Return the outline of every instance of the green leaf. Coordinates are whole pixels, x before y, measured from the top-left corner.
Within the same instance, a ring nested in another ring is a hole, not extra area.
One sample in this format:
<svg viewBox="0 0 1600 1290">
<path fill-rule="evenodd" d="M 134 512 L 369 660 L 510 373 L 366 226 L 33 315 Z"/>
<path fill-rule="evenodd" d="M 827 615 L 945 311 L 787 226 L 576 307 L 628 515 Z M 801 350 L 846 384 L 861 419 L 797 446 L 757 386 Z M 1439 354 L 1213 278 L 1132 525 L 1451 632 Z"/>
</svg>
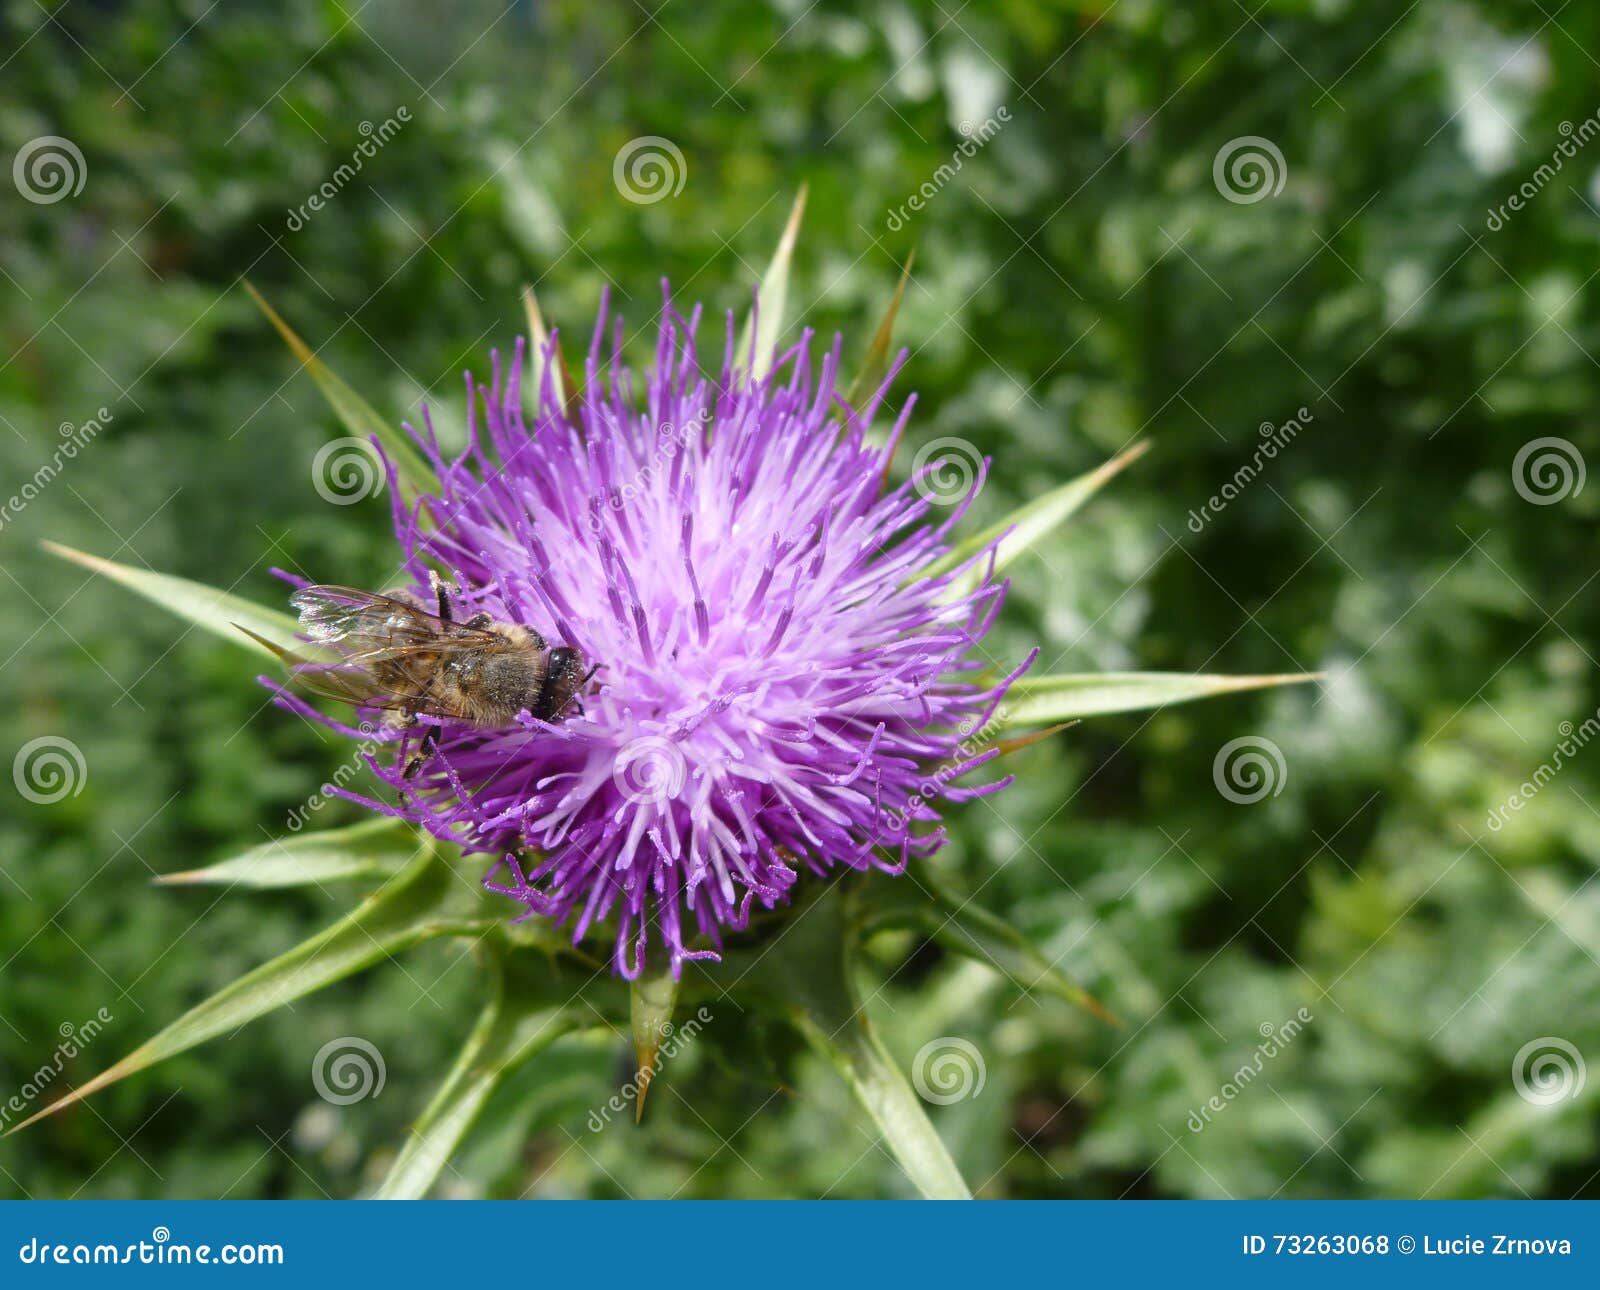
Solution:
<svg viewBox="0 0 1600 1290">
<path fill-rule="evenodd" d="M 420 843 L 415 829 L 403 819 L 382 817 L 344 828 L 295 835 L 267 843 L 205 868 L 162 875 L 155 881 L 165 885 L 219 885 L 261 890 L 286 888 L 361 877 L 388 876 L 398 873 L 417 852 Z"/>
<path fill-rule="evenodd" d="M 548 976 L 510 972 L 500 951 L 490 950 L 491 996 L 456 1062 L 414 1126 L 406 1144 L 377 1191 L 376 1199 L 419 1199 L 425 1196 L 503 1079 L 577 1026 L 576 1018 L 564 1006 L 548 1004 L 548 991 L 538 987 Z"/>
<path fill-rule="evenodd" d="M 807 188 L 802 184 L 777 247 L 759 285 L 756 306 L 746 320 L 734 352 L 736 369 L 749 359 L 753 379 L 761 381 L 770 371 L 776 356 L 776 346 L 782 333 L 792 258 L 807 197 Z M 754 335 L 754 356 L 751 360 L 752 331 Z"/>
<path fill-rule="evenodd" d="M 59 1112 L 107 1086 L 210 1039 L 232 1031 L 265 1014 L 428 939 L 446 934 L 472 934 L 493 926 L 470 918 L 471 905 L 462 899 L 464 881 L 438 860 L 430 846 L 351 914 L 294 949 L 249 972 L 179 1018 L 118 1063 L 11 1129 L 13 1133 L 44 1117 Z"/>
<path fill-rule="evenodd" d="M 522 295 L 528 326 L 530 343 L 529 366 L 530 383 L 524 386 L 524 392 L 531 401 L 529 405 L 537 415 L 542 394 L 546 354 L 550 336 L 531 285 L 524 287 Z M 575 412 L 573 404 L 576 394 L 576 388 L 563 351 L 558 346 L 556 350 L 556 368 L 552 375 L 552 384 L 557 400 L 569 420 Z"/>
<path fill-rule="evenodd" d="M 636 1122 L 641 1119 L 648 1090 L 656 1072 L 662 1041 L 671 1031 L 679 984 L 664 961 L 652 961 L 647 957 L 645 969 L 630 986 L 630 1019 L 638 1073 L 638 1096 L 635 1104 Z"/>
<path fill-rule="evenodd" d="M 235 643 L 272 657 L 272 644 L 286 650 L 309 650 L 307 646 L 297 640 L 298 621 L 286 613 L 260 607 L 241 598 L 189 580 L 116 563 L 47 540 L 41 544 L 48 552 L 111 578 L 189 622 Z M 241 636 L 239 628 L 244 626 L 259 639 Z"/>
<path fill-rule="evenodd" d="M 838 880 L 794 910 L 780 938 L 757 949 L 729 953 L 717 979 L 729 989 L 737 989 L 788 1019 L 820 1054 L 828 1058 L 875 1124 L 897 1163 L 925 1198 L 968 1199 L 971 1194 L 918 1097 L 877 1034 L 854 988 L 850 960 L 857 942 L 856 930 L 847 919 Z"/>
<path fill-rule="evenodd" d="M 849 389 L 846 399 L 853 408 L 861 408 L 877 390 L 887 373 L 894 326 L 909 281 L 915 253 L 908 256 L 892 299 L 875 333 L 862 367 Z"/>
<path fill-rule="evenodd" d="M 915 874 L 888 879 L 881 876 L 863 889 L 864 933 L 889 928 L 912 929 L 957 954 L 992 967 L 1024 993 L 1041 989 L 1115 1026 L 1122 1021 L 1053 963 L 1021 932 L 971 899 L 959 896 L 926 867 Z"/>
<path fill-rule="evenodd" d="M 951 551 L 927 567 L 918 577 L 936 576 L 958 567 L 998 541 L 995 563 L 996 572 L 1005 568 L 1074 514 L 1112 478 L 1148 450 L 1148 442 L 1137 442 L 1096 469 L 1065 483 L 1020 507 L 1005 518 L 957 544 Z M 975 569 L 951 589 L 951 597 L 955 598 L 976 586 L 983 572 Z"/>
<path fill-rule="evenodd" d="M 375 435 L 395 465 L 396 474 L 408 502 L 425 493 L 436 493 L 439 487 L 437 477 L 408 436 L 397 426 L 386 420 L 349 385 L 325 364 L 249 282 L 244 287 L 317 385 L 329 405 L 348 432 L 359 439 L 369 440 Z"/>
<path fill-rule="evenodd" d="M 1319 673 L 1232 676 L 1154 672 L 1065 674 L 1019 678 L 1010 689 L 1002 706 L 1006 725 L 1044 724 L 1075 718 L 1145 710 L 1220 695 L 1318 680 Z"/>
<path fill-rule="evenodd" d="M 971 1193 L 924 1110 L 921 1101 L 882 1042 L 866 1014 L 857 1008 L 848 1014 L 801 1011 L 795 1021 L 811 1045 L 829 1059 L 878 1128 L 898 1164 L 926 1199 L 971 1199 Z"/>
</svg>

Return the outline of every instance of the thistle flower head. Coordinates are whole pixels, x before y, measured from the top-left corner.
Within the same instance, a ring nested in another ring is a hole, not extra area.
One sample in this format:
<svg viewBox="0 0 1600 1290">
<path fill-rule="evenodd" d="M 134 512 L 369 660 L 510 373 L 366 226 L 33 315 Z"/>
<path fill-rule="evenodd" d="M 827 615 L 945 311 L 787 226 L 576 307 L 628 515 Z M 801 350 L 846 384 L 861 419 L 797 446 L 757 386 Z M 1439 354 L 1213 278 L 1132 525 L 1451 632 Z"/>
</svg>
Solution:
<svg viewBox="0 0 1600 1290">
<path fill-rule="evenodd" d="M 441 452 L 428 415 L 415 437 L 439 479 L 438 491 L 409 507 L 390 489 L 406 578 L 425 596 L 432 566 L 450 580 L 457 617 L 483 612 L 575 649 L 601 669 L 570 710 L 547 722 L 523 712 L 514 728 L 490 731 L 444 721 L 418 774 L 403 778 L 408 755 L 370 761 L 401 803 L 366 802 L 493 860 L 484 884 L 582 938 L 600 923 L 615 929 L 614 969 L 636 977 L 653 936 L 664 943 L 676 975 L 686 959 L 716 957 L 723 930 L 745 928 L 753 908 L 783 904 L 806 869 L 819 876 L 838 866 L 894 871 L 942 845 L 941 803 L 1000 789 L 1008 780 L 961 787 L 956 781 L 996 753 L 972 737 L 990 721 L 1017 669 L 996 684 L 978 677 L 993 665 L 978 648 L 1005 595 L 987 552 L 960 568 L 929 571 L 982 483 L 984 462 L 936 459 L 899 487 L 887 486 L 889 462 L 915 400 L 908 400 L 883 443 L 868 438 L 889 382 L 858 410 L 838 396 L 839 342 L 814 367 L 809 331 L 759 381 L 742 372 L 729 323 L 717 379 L 708 378 L 695 353 L 700 311 L 685 319 L 667 300 L 643 390 L 621 361 L 621 326 L 596 325 L 581 397 L 562 406 L 557 366 L 547 353 L 537 415 L 525 419 L 521 343 L 508 366 L 495 359 L 487 387 L 468 379 L 468 447 L 457 457 Z"/>
</svg>

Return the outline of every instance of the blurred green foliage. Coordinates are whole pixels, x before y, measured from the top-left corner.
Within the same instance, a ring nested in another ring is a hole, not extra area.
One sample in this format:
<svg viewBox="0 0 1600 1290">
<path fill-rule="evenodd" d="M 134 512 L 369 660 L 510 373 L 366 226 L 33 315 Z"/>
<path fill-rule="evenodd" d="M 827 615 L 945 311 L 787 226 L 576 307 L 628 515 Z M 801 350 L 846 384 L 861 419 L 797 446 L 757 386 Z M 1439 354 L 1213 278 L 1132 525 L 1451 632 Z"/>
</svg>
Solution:
<svg viewBox="0 0 1600 1290">
<path fill-rule="evenodd" d="M 9 1 L 0 10 L 0 155 L 47 134 L 72 139 L 87 163 L 82 192 L 41 205 L 0 184 L 0 478 L 8 495 L 103 405 L 111 425 L 0 533 L 1 756 L 44 734 L 72 739 L 88 764 L 82 792 L 47 806 L 0 792 L 0 1099 L 52 1058 L 61 1025 L 115 1017 L 62 1077 L 79 1083 L 209 992 L 334 918 L 342 893 L 157 890 L 152 874 L 197 866 L 276 834 L 348 750 L 265 702 L 247 656 L 36 550 L 44 537 L 279 602 L 273 564 L 360 584 L 390 566 L 385 506 L 329 507 L 311 487 L 311 459 L 334 423 L 239 286 L 246 276 L 386 415 L 413 419 L 426 396 L 446 434 L 460 433 L 462 373 L 523 327 L 517 288 L 535 281 L 548 315 L 582 338 L 604 287 L 632 324 L 652 319 L 664 275 L 684 299 L 741 311 L 799 184 L 812 194 L 790 302 L 805 323 L 863 348 L 913 243 L 918 259 L 899 324 L 919 402 L 913 443 L 955 434 L 994 458 L 980 522 L 1145 436 L 1155 449 L 1053 542 L 1021 564 L 998 648 L 1042 646 L 1049 669 L 1326 670 L 1324 685 L 1086 723 L 1018 757 L 1015 789 L 966 808 L 937 867 L 1026 932 L 1125 1020 L 1119 1029 L 904 937 L 875 943 L 873 1009 L 904 1063 L 931 1036 L 965 1037 L 987 1061 L 983 1093 L 933 1114 L 972 1183 L 988 1196 L 1596 1196 L 1596 1071 L 1581 1094 L 1545 1108 L 1517 1096 L 1511 1064 L 1526 1042 L 1553 1035 L 1600 1062 L 1600 749 L 1581 752 L 1498 832 L 1486 820 L 1596 706 L 1595 487 L 1537 506 L 1512 485 L 1521 445 L 1556 435 L 1596 462 L 1600 147 L 1578 153 L 1497 229 L 1490 218 L 1594 111 L 1600 11 L 1460 0 L 1432 4 L 886 3 L 203 4 Z M 372 1186 L 471 1025 L 475 968 L 457 945 L 431 946 L 148 1073 L 0 1144 L 0 1196 L 349 1196 Z M 903 1195 L 907 1186 L 834 1076 L 786 1034 L 725 1014 L 664 1073 L 643 1126 L 584 1124 L 627 1073 L 617 1040 L 564 1040 L 504 1088 L 441 1188 L 450 1195 Z M 362 1034 L 388 1058 L 383 1095 L 347 1108 L 323 1104 L 308 1077 L 320 1045 Z M 672 139 L 688 167 L 682 192 L 649 205 L 619 195 L 612 158 L 637 135 Z M 1276 743 L 1288 769 L 1278 794 L 1235 805 L 1212 784 L 1217 749 L 1246 733 Z M 1230 202 L 1212 177 L 1218 151 L 1241 135 L 1270 139 L 1285 159 L 1281 193 Z M 400 106 L 412 120 L 297 231 L 289 217 Z M 1188 1120 L 1300 1008 L 1314 1019 L 1197 1133 Z M 1308 425 L 1220 514 L 1187 521 L 1301 407 Z M 890 217 L 1003 105 L 1011 120 L 898 229 Z"/>
</svg>

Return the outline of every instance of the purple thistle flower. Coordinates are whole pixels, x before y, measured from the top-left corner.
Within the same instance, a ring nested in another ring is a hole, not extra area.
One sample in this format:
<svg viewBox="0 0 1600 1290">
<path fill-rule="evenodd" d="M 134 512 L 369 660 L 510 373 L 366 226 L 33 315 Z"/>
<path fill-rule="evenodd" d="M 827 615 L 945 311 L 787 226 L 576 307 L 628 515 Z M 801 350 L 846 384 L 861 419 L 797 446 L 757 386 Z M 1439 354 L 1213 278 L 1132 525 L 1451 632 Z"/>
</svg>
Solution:
<svg viewBox="0 0 1600 1290">
<path fill-rule="evenodd" d="M 583 938 L 598 922 L 615 920 L 614 969 L 631 980 L 642 970 L 651 926 L 658 928 L 677 976 L 685 959 L 716 958 L 722 929 L 744 929 L 755 903 L 769 909 L 786 901 L 802 867 L 820 875 L 839 865 L 896 872 L 944 843 L 938 804 L 997 791 L 1010 779 L 959 788 L 954 781 L 999 753 L 980 733 L 1030 658 L 995 685 L 978 680 L 987 661 L 973 656 L 1005 597 L 988 549 L 960 568 L 924 577 L 982 484 L 986 463 L 973 463 L 954 496 L 928 482 L 951 463 L 936 460 L 899 488 L 887 489 L 887 467 L 915 400 L 910 398 L 881 448 L 866 433 L 905 354 L 864 409 L 851 409 L 837 392 L 838 340 L 813 379 L 809 330 L 760 382 L 736 371 L 731 317 L 718 381 L 707 380 L 695 355 L 699 309 L 686 321 L 667 300 L 641 411 L 615 326 L 609 368 L 601 364 L 605 306 L 591 342 L 581 403 L 563 410 L 548 360 L 535 423 L 524 423 L 521 342 L 507 372 L 495 354 L 487 389 L 468 378 L 468 448 L 453 460 L 440 451 L 426 408 L 418 442 L 440 480 L 437 493 L 405 506 L 389 463 L 395 530 L 415 592 L 426 597 L 430 562 L 454 579 L 458 619 L 480 611 L 574 647 L 602 669 L 571 710 L 552 723 L 521 714 L 518 728 L 495 731 L 439 722 L 436 749 L 413 779 L 403 777 L 408 752 L 371 768 L 401 796 L 398 807 L 340 794 L 412 820 L 441 839 L 496 857 L 483 883 Z M 289 694 L 278 701 L 337 726 Z"/>
</svg>

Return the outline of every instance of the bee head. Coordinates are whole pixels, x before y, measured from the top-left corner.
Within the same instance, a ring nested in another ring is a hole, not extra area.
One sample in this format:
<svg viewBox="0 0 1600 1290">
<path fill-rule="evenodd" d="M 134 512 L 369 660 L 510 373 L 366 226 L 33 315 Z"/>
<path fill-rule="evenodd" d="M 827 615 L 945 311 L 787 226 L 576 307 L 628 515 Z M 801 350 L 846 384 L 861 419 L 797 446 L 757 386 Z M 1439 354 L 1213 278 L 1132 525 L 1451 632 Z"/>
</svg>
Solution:
<svg viewBox="0 0 1600 1290">
<path fill-rule="evenodd" d="M 584 660 L 579 651 L 570 647 L 562 646 L 551 650 L 548 656 L 545 678 L 535 716 L 546 721 L 559 721 L 577 695 L 585 679 Z"/>
</svg>

